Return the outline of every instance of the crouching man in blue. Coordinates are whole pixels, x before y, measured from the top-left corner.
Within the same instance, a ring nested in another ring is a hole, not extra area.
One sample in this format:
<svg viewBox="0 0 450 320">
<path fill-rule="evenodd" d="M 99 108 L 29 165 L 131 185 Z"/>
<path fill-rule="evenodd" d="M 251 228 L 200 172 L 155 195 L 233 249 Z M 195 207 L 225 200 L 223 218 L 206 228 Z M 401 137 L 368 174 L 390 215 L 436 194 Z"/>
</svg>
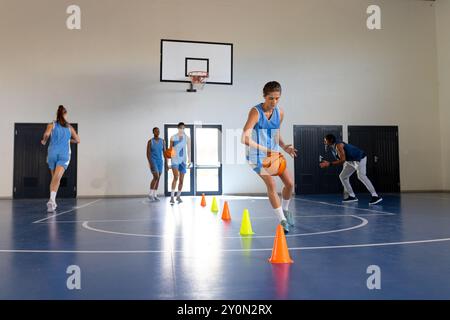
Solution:
<svg viewBox="0 0 450 320">
<path fill-rule="evenodd" d="M 356 170 L 358 178 L 365 186 L 372 196 L 372 200 L 368 204 L 373 205 L 380 203 L 383 199 L 377 194 L 373 185 L 366 175 L 367 158 L 364 151 L 353 145 L 341 141 L 337 141 L 335 135 L 329 134 L 324 137 L 324 144 L 330 148 L 332 148 L 332 152 L 337 160 L 332 162 L 324 161 L 320 163 L 320 168 L 326 168 L 332 166 L 336 166 L 343 165 L 343 169 L 339 176 L 344 188 L 344 203 L 356 202 L 358 201 L 350 183 L 350 177 Z"/>
</svg>

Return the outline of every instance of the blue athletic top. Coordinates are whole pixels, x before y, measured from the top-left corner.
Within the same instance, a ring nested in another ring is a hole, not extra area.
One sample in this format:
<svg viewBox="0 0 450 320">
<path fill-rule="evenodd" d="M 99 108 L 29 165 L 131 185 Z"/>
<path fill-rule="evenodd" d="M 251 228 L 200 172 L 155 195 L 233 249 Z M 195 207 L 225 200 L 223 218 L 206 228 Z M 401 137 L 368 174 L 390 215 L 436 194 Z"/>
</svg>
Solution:
<svg viewBox="0 0 450 320">
<path fill-rule="evenodd" d="M 175 156 L 173 157 L 172 158 L 172 164 L 178 164 L 185 163 L 187 160 L 187 135 L 183 134 L 181 137 L 177 134 L 173 136 L 173 147 L 175 152 Z"/>
<path fill-rule="evenodd" d="M 150 141 L 151 151 L 151 160 L 155 162 L 162 163 L 163 161 L 163 141 L 160 137 L 157 142 L 153 137 Z"/>
<path fill-rule="evenodd" d="M 280 107 L 276 106 L 269 120 L 265 115 L 263 108 L 263 102 L 254 107 L 258 110 L 259 116 L 258 123 L 254 127 L 252 131 L 252 140 L 260 145 L 264 146 L 270 150 L 279 151 L 279 144 L 277 140 L 277 135 L 279 131 L 280 125 L 280 113 L 279 108 Z M 247 159 L 252 163 L 260 163 L 262 159 L 266 157 L 266 153 L 258 149 L 253 148 L 249 147 L 248 150 Z"/>
<path fill-rule="evenodd" d="M 71 150 L 70 146 L 71 134 L 70 128 L 61 126 L 56 120 L 53 124 L 53 128 L 51 134 L 50 143 L 48 149 L 48 153 L 70 154 Z"/>
<path fill-rule="evenodd" d="M 364 151 L 355 146 L 351 144 L 348 144 L 342 141 L 338 141 L 335 143 L 335 147 L 333 150 L 333 154 L 338 160 L 339 158 L 337 151 L 337 144 L 341 143 L 344 144 L 344 151 L 346 159 L 346 161 L 361 161 L 366 155 Z"/>
</svg>

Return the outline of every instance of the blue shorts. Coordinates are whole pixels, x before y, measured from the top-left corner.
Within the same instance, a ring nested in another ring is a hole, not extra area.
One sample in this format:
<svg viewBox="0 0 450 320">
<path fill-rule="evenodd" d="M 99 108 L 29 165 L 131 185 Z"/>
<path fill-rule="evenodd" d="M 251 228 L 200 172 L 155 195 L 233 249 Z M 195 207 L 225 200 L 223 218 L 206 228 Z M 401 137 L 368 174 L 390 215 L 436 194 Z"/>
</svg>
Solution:
<svg viewBox="0 0 450 320">
<path fill-rule="evenodd" d="M 260 161 L 259 163 L 255 164 L 257 165 L 253 164 L 251 166 L 253 170 L 254 171 L 258 174 L 261 174 L 262 167 L 262 163 Z"/>
<path fill-rule="evenodd" d="M 152 160 L 153 167 L 151 167 L 151 171 L 154 172 L 160 173 L 160 175 L 163 171 L 163 162 L 161 161 L 156 161 Z"/>
<path fill-rule="evenodd" d="M 253 152 L 249 153 L 246 154 L 246 159 L 252 168 L 257 174 L 261 174 L 261 172 L 263 168 L 262 164 L 263 160 L 267 155 L 267 154 L 261 151 L 258 155 Z M 271 147 L 272 150 L 279 152 L 280 148 L 279 145 L 276 145 Z"/>
<path fill-rule="evenodd" d="M 184 162 L 182 162 L 178 164 L 172 164 L 172 169 L 175 169 L 179 171 L 180 173 L 185 174 L 187 172 L 186 167 L 186 163 Z"/>
<path fill-rule="evenodd" d="M 67 170 L 67 168 L 70 162 L 70 154 L 66 153 L 50 152 L 47 157 L 47 162 L 50 170 L 55 170 L 57 166 L 60 166 L 64 168 L 64 170 Z"/>
<path fill-rule="evenodd" d="M 258 157 L 255 159 L 252 157 L 253 159 L 251 160 L 255 160 L 257 161 L 250 161 L 250 157 L 248 155 L 246 158 L 249 164 L 252 168 L 257 174 L 261 174 L 262 166 L 262 162 L 260 157 Z"/>
</svg>

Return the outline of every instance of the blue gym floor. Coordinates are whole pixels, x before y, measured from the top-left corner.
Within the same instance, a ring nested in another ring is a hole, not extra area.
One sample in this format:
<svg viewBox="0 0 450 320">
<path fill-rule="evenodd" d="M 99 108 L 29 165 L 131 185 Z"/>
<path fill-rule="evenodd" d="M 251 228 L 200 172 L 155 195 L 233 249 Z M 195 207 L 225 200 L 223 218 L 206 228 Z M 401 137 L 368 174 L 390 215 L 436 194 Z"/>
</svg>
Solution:
<svg viewBox="0 0 450 320">
<path fill-rule="evenodd" d="M 159 203 L 150 203 L 143 198 L 59 200 L 57 214 L 46 214 L 45 200 L 0 200 L 0 299 L 450 299 L 450 194 L 426 193 L 415 194 L 385 194 L 382 205 L 368 207 L 369 196 L 359 195 L 360 203 L 341 205 L 341 195 L 328 195 L 297 197 L 290 205 L 296 216 L 296 225 L 286 237 L 294 265 L 273 265 L 269 263 L 276 227 L 276 222 L 267 199 L 255 197 L 218 197 L 220 210 L 225 199 L 229 202 L 232 219 L 231 223 L 224 223 L 218 214 L 210 212 L 211 197 L 207 197 L 208 207 L 200 207 L 200 198 L 184 197 L 184 203 L 171 207 L 165 198 Z M 81 267 L 81 290 L 67 290 L 67 269 L 71 264 Z M 370 264 L 381 267 L 381 290 L 367 289 L 367 268 Z M 239 234 L 241 216 L 244 208 L 249 210 L 255 236 L 243 239 Z"/>
</svg>

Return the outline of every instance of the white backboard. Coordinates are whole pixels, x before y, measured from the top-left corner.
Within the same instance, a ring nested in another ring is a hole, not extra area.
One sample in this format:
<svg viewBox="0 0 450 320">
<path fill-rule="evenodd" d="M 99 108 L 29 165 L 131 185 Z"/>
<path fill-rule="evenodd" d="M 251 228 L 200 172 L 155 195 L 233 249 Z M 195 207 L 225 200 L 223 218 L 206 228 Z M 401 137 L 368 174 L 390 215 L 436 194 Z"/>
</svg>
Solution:
<svg viewBox="0 0 450 320">
<path fill-rule="evenodd" d="M 212 84 L 219 84 L 232 85 L 233 81 L 233 45 L 229 43 L 203 42 L 195 41 L 173 40 L 161 39 L 161 55 L 160 78 L 160 82 L 191 82 L 187 74 L 190 71 L 208 71 L 209 77 L 205 83 Z"/>
</svg>

